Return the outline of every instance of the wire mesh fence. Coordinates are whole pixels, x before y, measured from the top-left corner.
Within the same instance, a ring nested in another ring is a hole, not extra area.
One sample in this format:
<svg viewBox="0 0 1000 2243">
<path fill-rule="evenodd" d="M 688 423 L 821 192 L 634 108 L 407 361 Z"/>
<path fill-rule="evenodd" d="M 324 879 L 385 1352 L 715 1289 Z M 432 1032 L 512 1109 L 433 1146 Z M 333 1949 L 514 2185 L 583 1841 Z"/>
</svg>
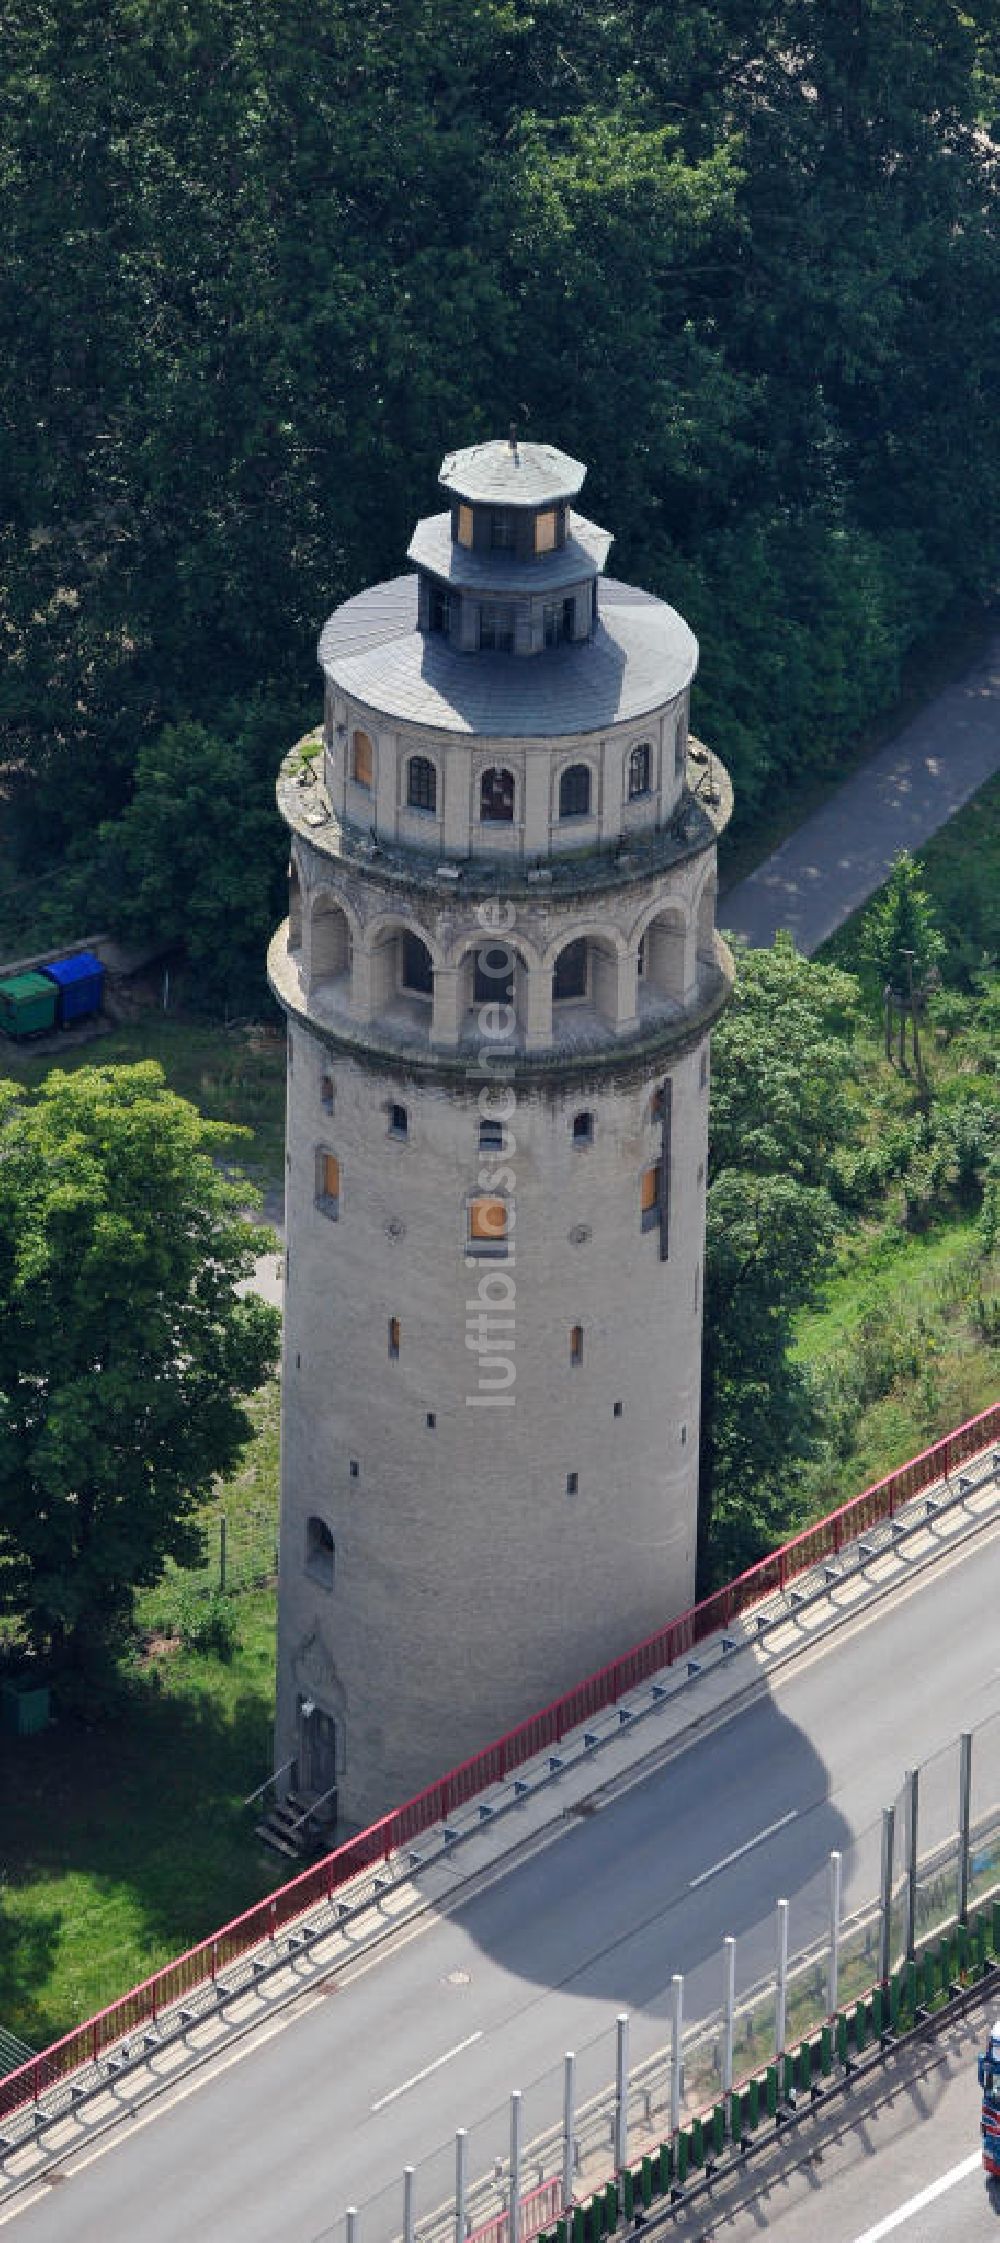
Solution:
<svg viewBox="0 0 1000 2243">
<path fill-rule="evenodd" d="M 161 1586 L 168 1594 L 187 1590 L 197 1595 L 232 1594 L 268 1583 L 276 1578 L 278 1567 L 278 1507 L 276 1498 L 274 1503 L 263 1503 L 251 1508 L 241 1508 L 233 1501 L 219 1501 L 202 1515 L 204 1553 L 200 1565 L 181 1568 L 168 1559 Z"/>
</svg>

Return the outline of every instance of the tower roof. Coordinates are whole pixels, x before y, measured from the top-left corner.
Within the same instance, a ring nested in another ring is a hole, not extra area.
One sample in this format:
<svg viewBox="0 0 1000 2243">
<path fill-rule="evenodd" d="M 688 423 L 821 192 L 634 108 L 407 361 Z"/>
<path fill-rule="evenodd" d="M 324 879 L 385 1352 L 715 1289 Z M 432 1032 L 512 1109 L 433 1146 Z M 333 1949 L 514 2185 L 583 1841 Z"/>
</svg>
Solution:
<svg viewBox="0 0 1000 2243">
<path fill-rule="evenodd" d="M 554 593 L 603 569 L 612 540 L 611 534 L 577 513 L 570 513 L 565 542 L 550 552 L 526 562 L 509 551 L 477 551 L 458 544 L 452 537 L 450 514 L 444 513 L 419 520 L 408 550 L 408 558 L 451 585 L 477 591 Z"/>
<path fill-rule="evenodd" d="M 514 440 L 485 442 L 445 455 L 438 480 L 445 489 L 471 502 L 533 507 L 576 496 L 586 476 L 586 466 L 552 446 L 541 443 L 524 443 Z"/>
<path fill-rule="evenodd" d="M 602 619 L 588 641 L 549 649 L 541 662 L 518 660 L 502 653 L 480 653 L 473 659 L 451 647 L 445 637 L 423 634 L 417 627 L 417 578 L 408 575 L 371 588 L 343 604 L 329 618 L 320 639 L 320 662 L 332 685 L 384 716 L 449 732 L 482 737 L 560 737 L 637 719 L 662 707 L 690 684 L 697 665 L 698 644 L 684 620 L 660 599 L 612 579 L 603 579 Z"/>
</svg>

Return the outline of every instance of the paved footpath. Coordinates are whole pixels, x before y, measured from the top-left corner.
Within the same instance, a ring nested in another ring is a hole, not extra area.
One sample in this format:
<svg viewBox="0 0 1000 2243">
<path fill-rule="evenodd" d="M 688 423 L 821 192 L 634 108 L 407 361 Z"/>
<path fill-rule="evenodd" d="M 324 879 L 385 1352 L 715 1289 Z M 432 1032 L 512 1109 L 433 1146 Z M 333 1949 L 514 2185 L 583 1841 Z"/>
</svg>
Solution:
<svg viewBox="0 0 1000 2243">
<path fill-rule="evenodd" d="M 918 850 L 1000 767 L 1000 633 L 996 634 L 971 670 L 933 699 L 891 742 L 855 773 L 760 866 L 719 901 L 719 925 L 756 946 L 769 946 L 778 928 L 790 928 L 799 949 L 810 956 L 884 880 L 896 855 L 903 849 Z"/>
</svg>

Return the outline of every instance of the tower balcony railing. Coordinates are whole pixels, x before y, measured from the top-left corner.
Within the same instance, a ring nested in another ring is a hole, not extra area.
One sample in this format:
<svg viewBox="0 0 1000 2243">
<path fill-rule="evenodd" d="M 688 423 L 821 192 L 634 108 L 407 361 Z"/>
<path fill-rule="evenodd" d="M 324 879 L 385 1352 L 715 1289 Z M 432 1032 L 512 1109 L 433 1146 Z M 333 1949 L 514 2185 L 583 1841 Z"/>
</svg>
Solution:
<svg viewBox="0 0 1000 2243">
<path fill-rule="evenodd" d="M 314 760 L 303 757 L 301 746 L 292 751 L 282 767 L 278 787 L 279 806 L 292 829 L 321 854 L 376 875 L 382 883 L 439 894 L 445 885 L 464 898 L 589 893 L 644 881 L 714 847 L 732 812 L 732 785 L 724 768 L 692 739 L 689 748 L 685 788 L 668 821 L 658 827 L 629 831 L 581 851 L 561 850 L 550 855 L 527 852 L 446 856 L 381 836 L 375 827 L 364 828 L 341 819 L 333 808 Z"/>
</svg>

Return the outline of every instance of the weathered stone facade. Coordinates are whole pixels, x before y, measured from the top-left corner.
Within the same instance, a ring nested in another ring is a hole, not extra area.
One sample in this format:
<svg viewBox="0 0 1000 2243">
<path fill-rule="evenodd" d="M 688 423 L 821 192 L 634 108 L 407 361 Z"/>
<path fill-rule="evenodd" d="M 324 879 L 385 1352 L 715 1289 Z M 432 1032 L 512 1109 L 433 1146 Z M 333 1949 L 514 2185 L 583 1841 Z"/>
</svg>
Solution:
<svg viewBox="0 0 1000 2243">
<path fill-rule="evenodd" d="M 290 914 L 271 946 L 269 976 L 289 1019 L 287 1224 L 277 1765 L 298 1752 L 300 1789 L 335 1771 L 344 1826 L 370 1820 L 691 1601 L 694 1579 L 709 1031 L 728 995 L 730 964 L 714 929 L 716 839 L 730 809 L 726 776 L 687 735 L 687 709 L 697 650 L 683 621 L 662 603 L 598 579 L 608 539 L 569 508 L 584 471 L 546 447 L 491 445 L 449 458 L 442 473 L 453 511 L 420 526 L 410 549 L 418 572 L 345 604 L 320 640 L 327 691 L 323 735 L 292 752 L 279 779 L 279 804 L 292 832 Z M 309 1751 L 308 1724 L 321 1717 L 327 1755 Z"/>
</svg>

